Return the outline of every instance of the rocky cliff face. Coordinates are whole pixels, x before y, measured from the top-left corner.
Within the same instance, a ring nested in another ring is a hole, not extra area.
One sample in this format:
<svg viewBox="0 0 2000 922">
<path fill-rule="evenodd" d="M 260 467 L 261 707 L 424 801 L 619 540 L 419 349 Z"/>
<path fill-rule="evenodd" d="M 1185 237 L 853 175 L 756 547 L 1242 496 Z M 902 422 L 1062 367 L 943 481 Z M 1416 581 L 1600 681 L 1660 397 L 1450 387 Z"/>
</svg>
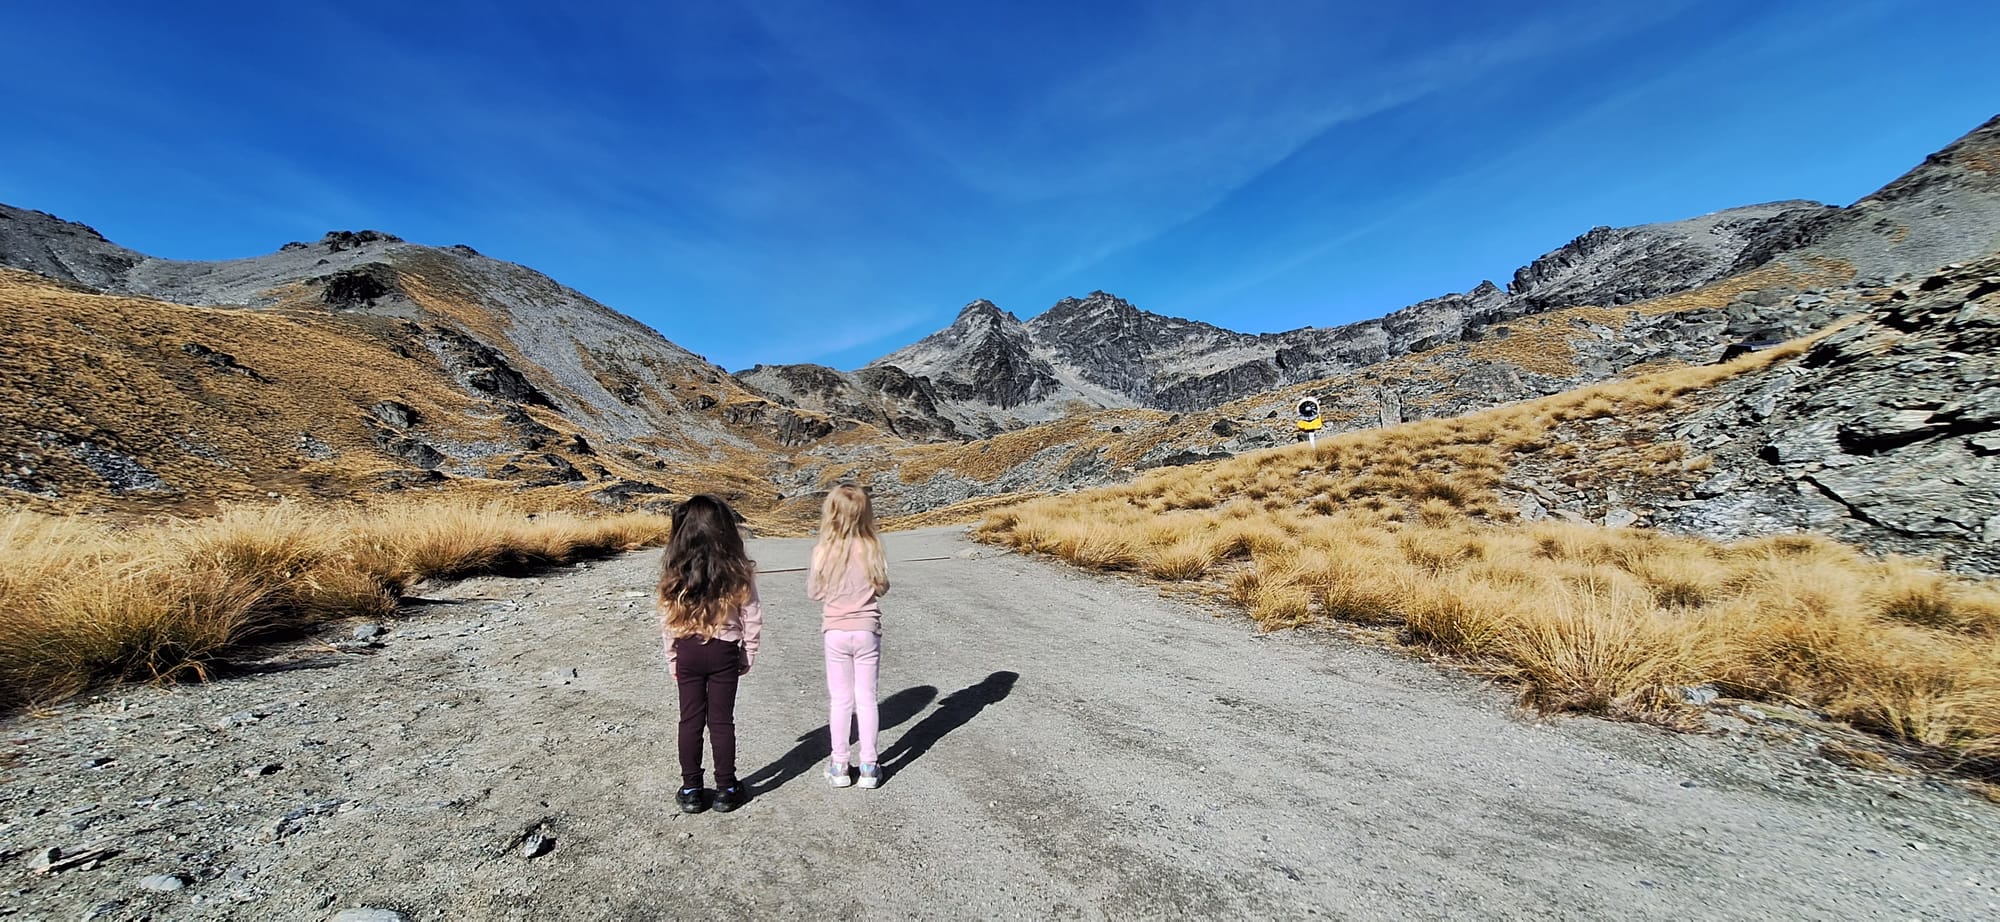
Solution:
<svg viewBox="0 0 2000 922">
<path fill-rule="evenodd" d="M 1800 529 L 1816 530 L 1880 550 L 1938 558 L 1958 569 L 2000 575 L 2000 257 L 1950 267 L 1896 290 L 1887 300 L 1794 360 L 1730 384 L 1670 432 L 1713 459 L 1706 478 L 1688 499 L 1665 499 L 1661 524 L 1724 538 Z"/>
</svg>

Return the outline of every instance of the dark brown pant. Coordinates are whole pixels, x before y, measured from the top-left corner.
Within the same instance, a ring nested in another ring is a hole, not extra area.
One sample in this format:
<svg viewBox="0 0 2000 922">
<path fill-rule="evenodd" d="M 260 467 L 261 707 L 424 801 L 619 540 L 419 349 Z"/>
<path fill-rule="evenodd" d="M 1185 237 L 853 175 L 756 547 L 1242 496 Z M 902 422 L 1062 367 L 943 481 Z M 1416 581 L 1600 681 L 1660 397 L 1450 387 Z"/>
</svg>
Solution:
<svg viewBox="0 0 2000 922">
<path fill-rule="evenodd" d="M 675 662 L 680 706 L 678 746 L 683 787 L 699 787 L 702 783 L 702 734 L 705 725 L 713 746 L 716 786 L 720 789 L 736 782 L 734 705 L 743 658 L 740 643 L 689 636 L 674 639 Z"/>
</svg>

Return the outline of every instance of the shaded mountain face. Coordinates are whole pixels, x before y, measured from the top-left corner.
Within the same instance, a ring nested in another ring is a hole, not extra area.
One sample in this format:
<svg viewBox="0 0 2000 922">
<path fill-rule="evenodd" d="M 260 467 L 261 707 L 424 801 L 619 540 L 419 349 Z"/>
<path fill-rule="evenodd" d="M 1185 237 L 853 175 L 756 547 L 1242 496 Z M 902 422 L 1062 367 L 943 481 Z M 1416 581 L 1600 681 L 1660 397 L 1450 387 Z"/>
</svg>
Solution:
<svg viewBox="0 0 2000 922">
<path fill-rule="evenodd" d="M 759 365 L 735 374 L 746 387 L 778 402 L 843 418 L 872 424 L 899 438 L 920 442 L 965 438 L 954 421 L 940 414 L 936 390 L 927 379 L 914 377 L 894 366 L 869 367 L 851 374 L 817 364 Z"/>
<path fill-rule="evenodd" d="M 1230 331 L 1208 324 L 1141 311 L 1124 300 L 1099 290 L 1082 299 L 1066 298 L 1025 324 L 1034 343 L 1050 356 L 1051 363 L 1073 369 L 1078 377 L 1123 396 L 1140 405 L 1152 404 L 1161 377 L 1191 370 L 1203 357 L 1256 342 L 1256 337 Z"/>
<path fill-rule="evenodd" d="M 909 346 L 871 363 L 870 367 L 892 366 L 929 380 L 939 396 L 950 402 L 986 404 L 1003 411 L 1039 403 L 1061 394 L 1065 386 L 1024 325 L 1012 314 L 1001 310 L 989 301 L 977 300 L 965 306 L 951 325 Z"/>
<path fill-rule="evenodd" d="M 21 372 L 7 380 L 6 449 L 29 461 L 0 487 L 65 508 L 195 508 L 226 498 L 260 498 L 273 486 L 325 496 L 410 487 L 562 487 L 616 502 L 709 488 L 754 508 L 778 502 L 761 471 L 773 450 L 809 443 L 843 427 L 823 414 L 775 404 L 650 329 L 526 267 L 486 258 L 466 247 L 427 248 L 375 231 L 337 232 L 260 257 L 216 262 L 165 261 L 118 247 L 83 225 L 0 205 L 0 260 L 24 270 L 0 275 L 1 349 Z"/>
<path fill-rule="evenodd" d="M 24 210 L 0 204 L 0 265 L 26 270 L 57 279 L 96 288 L 110 288 L 147 257 L 142 254 L 112 244 L 93 228 L 61 219 L 45 212 Z"/>
</svg>

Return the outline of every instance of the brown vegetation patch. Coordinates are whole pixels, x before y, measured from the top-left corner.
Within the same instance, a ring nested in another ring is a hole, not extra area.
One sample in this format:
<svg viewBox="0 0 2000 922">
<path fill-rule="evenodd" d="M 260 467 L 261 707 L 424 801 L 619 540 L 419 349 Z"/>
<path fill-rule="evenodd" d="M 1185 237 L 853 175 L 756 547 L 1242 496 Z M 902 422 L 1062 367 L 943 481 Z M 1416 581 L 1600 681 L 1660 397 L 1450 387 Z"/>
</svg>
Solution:
<svg viewBox="0 0 2000 922">
<path fill-rule="evenodd" d="M 509 502 L 407 504 L 370 510 L 314 510 L 291 504 L 233 509 L 213 518 L 122 528 L 86 519 L 15 513 L 0 520 L 0 710 L 60 698 L 107 681 L 203 678 L 222 656 L 245 645 L 340 618 L 390 616 L 404 587 L 418 580 L 533 567 L 660 543 L 668 530 L 663 516 L 632 514 L 592 518 L 568 513 L 533 513 Z"/>
</svg>

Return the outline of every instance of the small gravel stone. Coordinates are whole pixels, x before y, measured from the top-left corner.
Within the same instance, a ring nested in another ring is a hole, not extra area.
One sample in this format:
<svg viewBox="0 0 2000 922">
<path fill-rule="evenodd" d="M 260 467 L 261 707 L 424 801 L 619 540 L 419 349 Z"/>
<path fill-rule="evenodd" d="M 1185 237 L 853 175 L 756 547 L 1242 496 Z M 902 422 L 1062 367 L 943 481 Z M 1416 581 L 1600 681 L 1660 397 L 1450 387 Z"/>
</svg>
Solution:
<svg viewBox="0 0 2000 922">
<path fill-rule="evenodd" d="M 406 922 L 408 917 L 399 912 L 380 908 L 359 907 L 341 910 L 332 916 L 330 922 Z"/>
<path fill-rule="evenodd" d="M 174 892 L 185 888 L 188 883 L 188 879 L 177 873 L 151 875 L 141 879 L 137 885 L 142 889 L 157 892 Z"/>
</svg>

